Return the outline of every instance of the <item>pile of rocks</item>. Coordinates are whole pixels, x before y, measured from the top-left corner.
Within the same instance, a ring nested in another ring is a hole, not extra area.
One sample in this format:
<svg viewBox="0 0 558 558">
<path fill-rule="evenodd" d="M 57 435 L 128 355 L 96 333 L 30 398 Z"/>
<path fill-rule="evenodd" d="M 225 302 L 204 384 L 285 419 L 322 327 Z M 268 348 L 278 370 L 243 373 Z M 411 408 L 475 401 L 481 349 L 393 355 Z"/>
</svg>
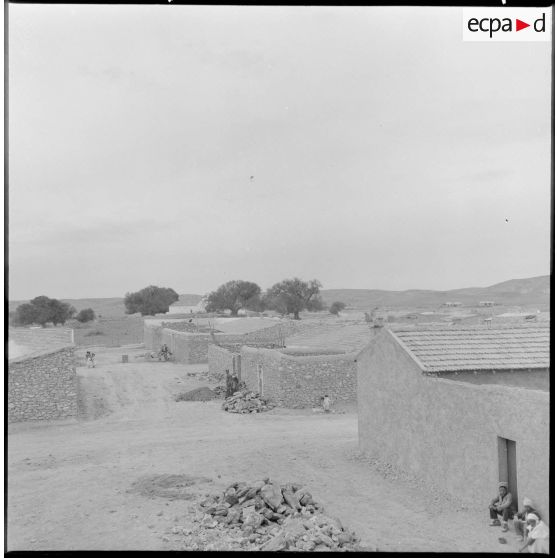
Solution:
<svg viewBox="0 0 558 558">
<path fill-rule="evenodd" d="M 209 529 L 216 529 L 224 533 L 220 544 L 225 548 L 231 548 L 231 544 L 250 550 L 276 551 L 283 550 L 320 551 L 345 551 L 358 550 L 359 539 L 354 532 L 349 532 L 337 518 L 332 518 L 326 515 L 322 506 L 313 500 L 311 493 L 301 486 L 291 483 L 280 485 L 266 479 L 254 483 L 238 482 L 231 484 L 222 494 L 209 496 L 200 502 L 198 521 L 202 530 Z"/>
<path fill-rule="evenodd" d="M 222 405 L 223 410 L 233 413 L 257 413 L 270 410 L 276 406 L 270 401 L 263 398 L 258 394 L 243 388 L 243 390 L 236 392 L 231 396 L 225 399 Z"/>
</svg>

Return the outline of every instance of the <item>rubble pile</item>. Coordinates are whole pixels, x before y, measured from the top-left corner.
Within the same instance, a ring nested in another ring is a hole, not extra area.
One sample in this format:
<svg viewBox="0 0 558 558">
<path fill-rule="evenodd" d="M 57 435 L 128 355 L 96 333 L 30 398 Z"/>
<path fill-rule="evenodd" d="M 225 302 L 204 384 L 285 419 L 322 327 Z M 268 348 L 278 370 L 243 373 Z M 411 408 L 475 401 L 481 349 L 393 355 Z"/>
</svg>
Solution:
<svg viewBox="0 0 558 558">
<path fill-rule="evenodd" d="M 337 518 L 332 518 L 326 515 L 322 506 L 313 500 L 311 493 L 301 486 L 293 483 L 281 485 L 266 479 L 254 483 L 238 482 L 232 484 L 221 494 L 206 497 L 198 506 L 198 514 L 195 520 L 199 525 L 199 529 L 185 533 L 187 539 L 184 543 L 188 549 L 209 549 L 203 542 L 212 539 L 211 550 L 220 548 L 271 551 L 289 550 L 312 551 L 356 551 L 359 541 L 355 533 L 347 530 Z M 215 536 L 208 536 L 208 529 L 220 533 Z"/>
<path fill-rule="evenodd" d="M 240 390 L 236 392 L 231 396 L 225 399 L 222 405 L 223 410 L 233 413 L 257 413 L 270 410 L 276 406 L 270 401 L 263 398 L 258 394 L 245 389 Z"/>
</svg>

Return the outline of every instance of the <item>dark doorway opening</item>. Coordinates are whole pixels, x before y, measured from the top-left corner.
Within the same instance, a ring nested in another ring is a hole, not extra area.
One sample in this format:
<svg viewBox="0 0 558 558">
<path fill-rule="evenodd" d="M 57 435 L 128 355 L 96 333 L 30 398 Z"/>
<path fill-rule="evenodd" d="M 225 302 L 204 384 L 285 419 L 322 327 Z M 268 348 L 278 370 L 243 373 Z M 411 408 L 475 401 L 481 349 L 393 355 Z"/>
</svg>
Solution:
<svg viewBox="0 0 558 558">
<path fill-rule="evenodd" d="M 499 482 L 508 482 L 508 489 L 512 494 L 513 505 L 516 511 L 518 508 L 518 498 L 517 475 L 516 452 L 516 442 L 502 437 L 498 437 L 498 454 L 499 476 Z"/>
</svg>

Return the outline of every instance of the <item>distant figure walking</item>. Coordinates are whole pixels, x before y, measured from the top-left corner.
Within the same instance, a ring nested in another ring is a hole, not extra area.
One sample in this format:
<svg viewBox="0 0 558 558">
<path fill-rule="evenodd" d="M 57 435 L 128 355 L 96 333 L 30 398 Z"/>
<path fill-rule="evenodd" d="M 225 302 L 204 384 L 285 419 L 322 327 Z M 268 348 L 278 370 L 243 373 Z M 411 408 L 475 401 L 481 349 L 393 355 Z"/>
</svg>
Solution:
<svg viewBox="0 0 558 558">
<path fill-rule="evenodd" d="M 330 406 L 331 402 L 329 397 L 327 394 L 323 397 L 322 406 L 325 413 L 329 413 L 330 411 Z"/>
<path fill-rule="evenodd" d="M 86 364 L 88 368 L 94 368 L 95 366 L 95 353 L 91 352 L 92 351 L 87 351 L 86 354 Z"/>
<path fill-rule="evenodd" d="M 489 507 L 491 521 L 490 526 L 500 526 L 501 524 L 497 516 L 501 515 L 503 523 L 502 527 L 502 531 L 508 531 L 508 520 L 513 518 L 514 513 L 512 501 L 513 497 L 511 492 L 508 491 L 508 484 L 505 482 L 500 482 L 498 486 L 498 491 L 499 493 L 497 497 L 491 500 Z"/>
</svg>

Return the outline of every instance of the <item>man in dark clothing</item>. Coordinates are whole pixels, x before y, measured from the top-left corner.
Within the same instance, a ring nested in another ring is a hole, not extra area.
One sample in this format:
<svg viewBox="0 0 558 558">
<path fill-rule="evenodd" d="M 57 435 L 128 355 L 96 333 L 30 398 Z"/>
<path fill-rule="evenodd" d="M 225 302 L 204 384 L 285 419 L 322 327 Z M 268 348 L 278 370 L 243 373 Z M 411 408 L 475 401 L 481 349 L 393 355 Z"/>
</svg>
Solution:
<svg viewBox="0 0 558 558">
<path fill-rule="evenodd" d="M 232 394 L 233 394 L 238 391 L 239 387 L 239 380 L 236 374 L 236 372 L 233 372 L 231 379 L 231 386 Z"/>
<path fill-rule="evenodd" d="M 508 531 L 508 520 L 513 518 L 514 512 L 512 501 L 512 494 L 508 490 L 508 486 L 506 482 L 499 482 L 498 489 L 499 493 L 497 497 L 491 500 L 489 507 L 491 521 L 490 526 L 500 526 L 501 524 L 497 516 L 502 515 L 503 522 L 502 531 Z"/>
<path fill-rule="evenodd" d="M 233 393 L 232 388 L 232 378 L 230 374 L 228 368 L 225 372 L 226 376 L 225 376 L 226 396 L 226 397 L 230 397 Z"/>
</svg>

